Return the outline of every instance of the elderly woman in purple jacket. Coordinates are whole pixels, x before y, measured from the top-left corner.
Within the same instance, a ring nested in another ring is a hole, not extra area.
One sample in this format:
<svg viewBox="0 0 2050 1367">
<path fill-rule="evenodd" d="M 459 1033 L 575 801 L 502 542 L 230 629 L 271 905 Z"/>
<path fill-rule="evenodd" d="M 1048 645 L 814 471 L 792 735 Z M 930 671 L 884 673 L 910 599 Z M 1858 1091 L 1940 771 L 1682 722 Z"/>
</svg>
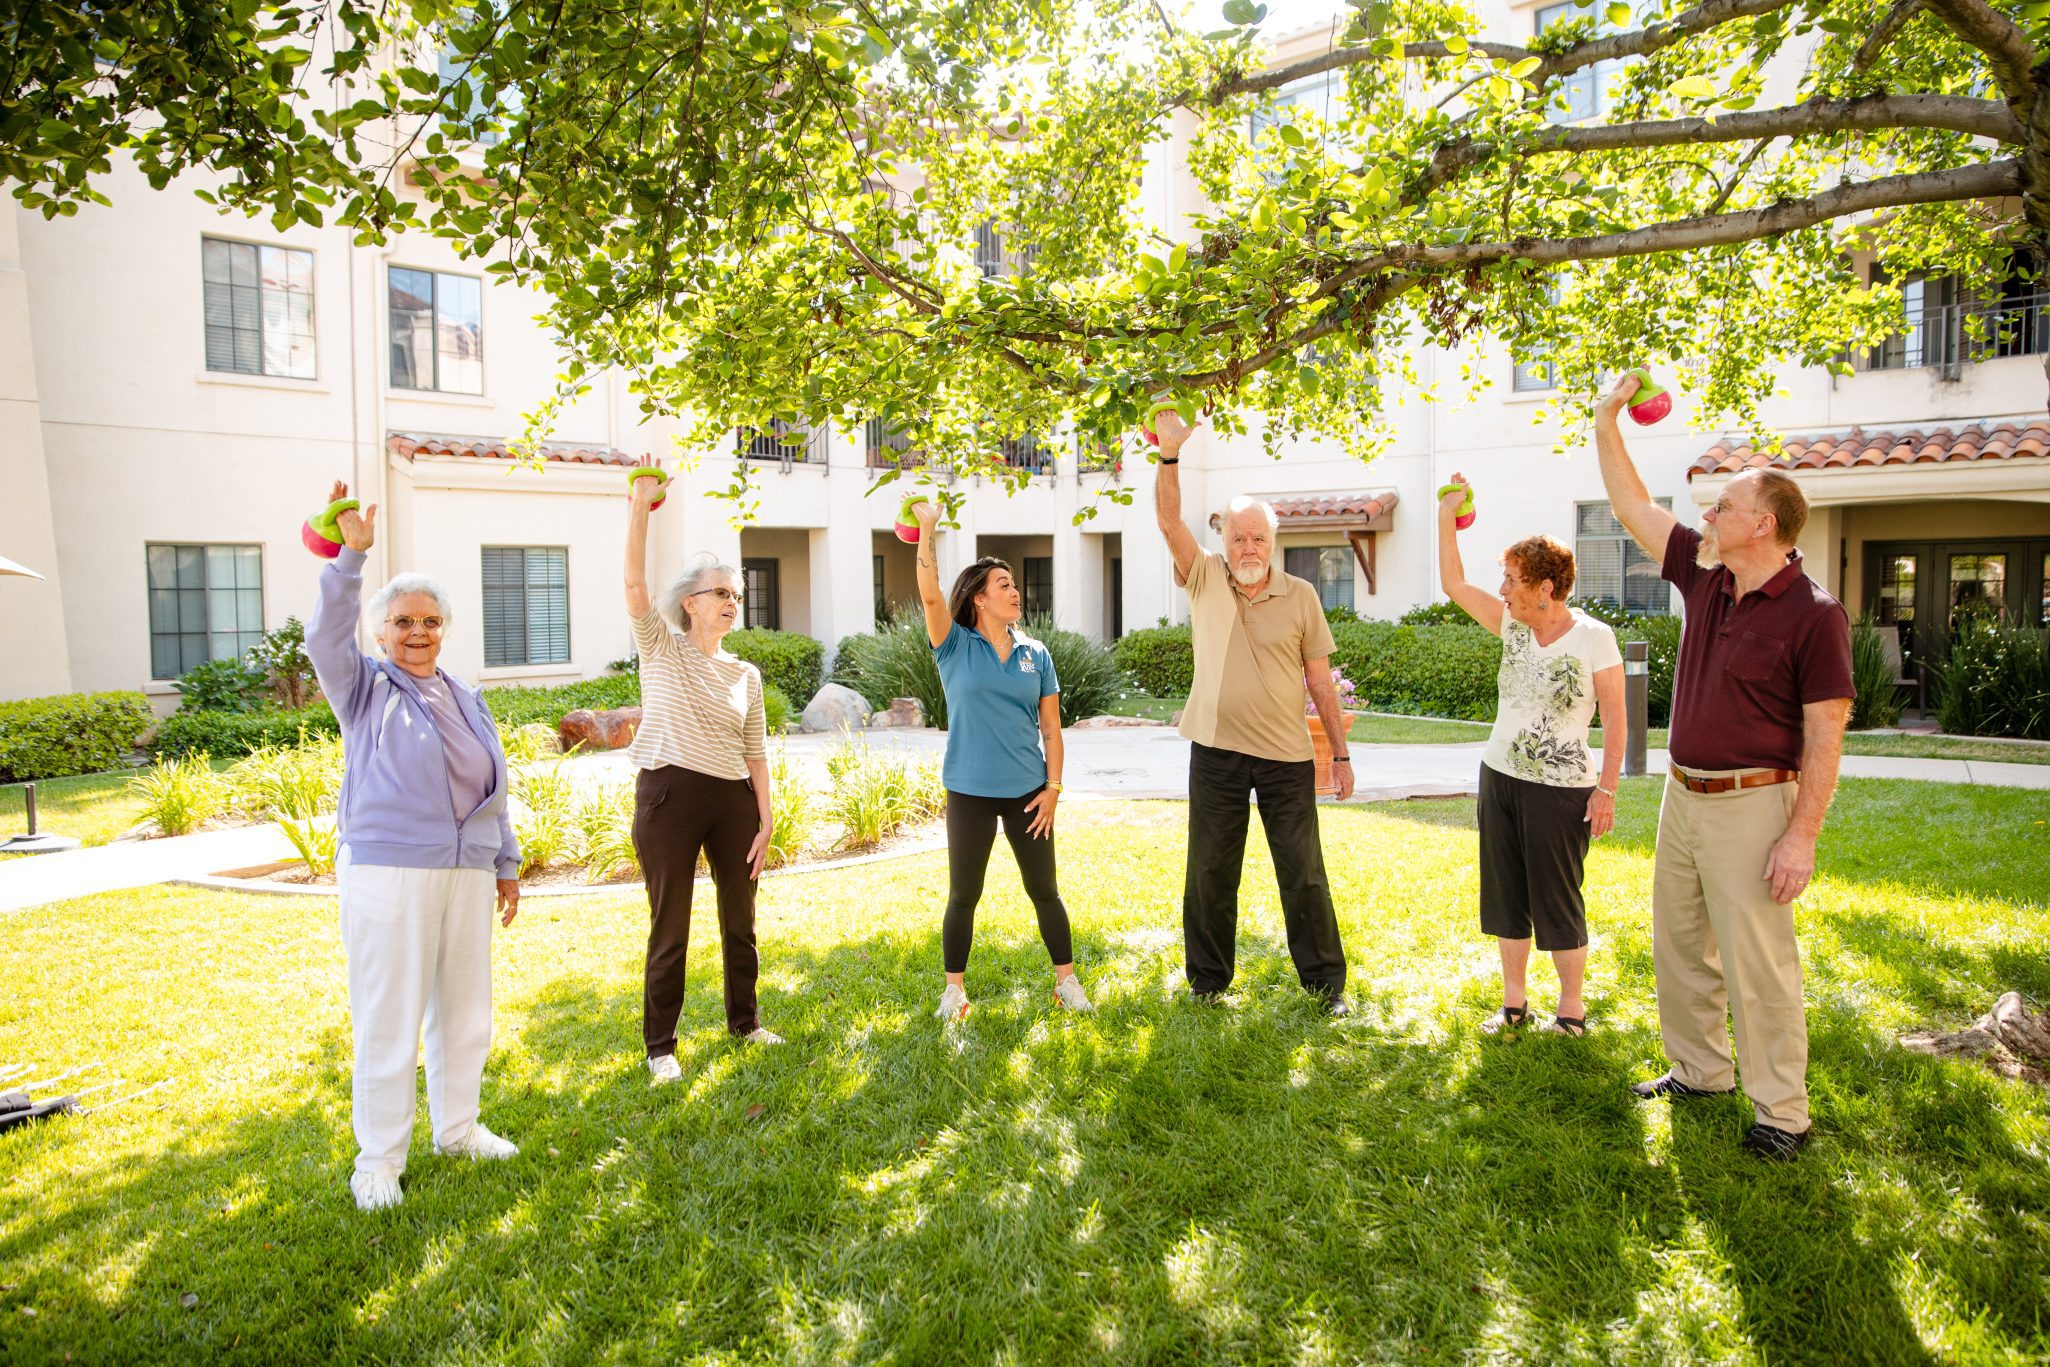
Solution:
<svg viewBox="0 0 2050 1367">
<path fill-rule="evenodd" d="M 446 593 L 423 575 L 399 575 L 373 596 L 367 612 L 384 659 L 368 657 L 355 647 L 365 557 L 374 542 L 375 506 L 340 517 L 344 547 L 321 576 L 319 600 L 306 633 L 306 650 L 341 726 L 347 759 L 337 816 L 341 845 L 337 868 L 354 1042 L 352 1119 L 359 1150 L 349 1185 L 360 1209 L 371 1210 L 398 1204 L 416 1107 L 415 1071 L 424 1024 L 427 1094 L 436 1152 L 470 1158 L 510 1158 L 518 1149 L 478 1121 L 481 1078 L 492 1035 L 490 943 L 493 914 L 507 927 L 517 914 L 519 853 L 507 809 L 507 767 L 493 720 L 477 692 L 436 667 L 450 613 Z M 337 481 L 332 498 L 347 494 Z"/>
</svg>

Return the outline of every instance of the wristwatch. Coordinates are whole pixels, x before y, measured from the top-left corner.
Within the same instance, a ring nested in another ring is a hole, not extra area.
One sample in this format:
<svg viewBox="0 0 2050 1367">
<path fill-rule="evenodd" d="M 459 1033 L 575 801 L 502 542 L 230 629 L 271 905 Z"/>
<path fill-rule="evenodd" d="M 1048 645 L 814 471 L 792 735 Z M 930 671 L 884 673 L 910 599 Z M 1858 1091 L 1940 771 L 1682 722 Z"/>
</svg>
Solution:
<svg viewBox="0 0 2050 1367">
<path fill-rule="evenodd" d="M 1064 786 L 1061 780 L 1057 779 L 1049 779 L 1045 786 L 1057 794 L 1063 792 Z"/>
</svg>

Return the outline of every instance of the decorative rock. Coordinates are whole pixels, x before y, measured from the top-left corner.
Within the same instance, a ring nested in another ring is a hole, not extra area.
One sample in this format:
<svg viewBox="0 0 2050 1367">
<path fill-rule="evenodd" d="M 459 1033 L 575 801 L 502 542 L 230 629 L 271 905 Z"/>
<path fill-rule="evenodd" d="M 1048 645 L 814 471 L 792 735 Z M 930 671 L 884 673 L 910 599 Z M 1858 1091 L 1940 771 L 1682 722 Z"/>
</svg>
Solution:
<svg viewBox="0 0 2050 1367">
<path fill-rule="evenodd" d="M 826 683 L 803 709 L 801 721 L 803 731 L 817 733 L 835 733 L 843 730 L 854 731 L 865 729 L 869 719 L 869 709 L 865 698 L 856 691 L 839 684 Z"/>
<path fill-rule="evenodd" d="M 922 707 L 916 699 L 905 697 L 892 698 L 889 709 L 875 715 L 885 720 L 876 723 L 873 718 L 871 723 L 893 727 L 916 729 L 924 725 Z"/>
<path fill-rule="evenodd" d="M 1079 720 L 1069 729 L 1074 730 L 1089 729 L 1104 729 L 1146 727 L 1158 727 L 1164 724 L 1149 718 L 1113 715 L 1102 715 Z"/>
<path fill-rule="evenodd" d="M 565 715 L 559 727 L 558 736 L 561 750 L 566 752 L 580 745 L 586 751 L 619 749 L 631 744 L 641 719 L 642 710 L 636 707 L 600 711 L 577 709 Z"/>
</svg>

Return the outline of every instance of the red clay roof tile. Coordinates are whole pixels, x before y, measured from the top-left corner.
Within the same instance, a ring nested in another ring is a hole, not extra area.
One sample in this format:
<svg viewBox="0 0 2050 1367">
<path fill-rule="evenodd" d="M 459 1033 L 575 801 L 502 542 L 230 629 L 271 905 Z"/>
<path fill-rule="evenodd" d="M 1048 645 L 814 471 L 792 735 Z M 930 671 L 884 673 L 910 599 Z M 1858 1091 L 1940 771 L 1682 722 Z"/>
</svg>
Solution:
<svg viewBox="0 0 2050 1367">
<path fill-rule="evenodd" d="M 503 439 L 422 437 L 400 432 L 388 433 L 387 446 L 391 452 L 411 460 L 418 455 L 449 456 L 478 459 L 513 460 L 521 458 Z M 536 448 L 538 454 L 548 462 L 624 466 L 634 465 L 636 458 L 623 451 L 611 448 L 592 448 L 543 445 Z"/>
<path fill-rule="evenodd" d="M 2043 457 L 2050 454 L 2050 421 L 2032 420 L 2025 423 L 1975 423 L 1968 426 L 1867 433 L 1861 430 L 1788 438 L 1778 460 L 1738 438 L 1718 442 L 1692 464 L 1687 476 L 1735 474 L 1749 468 L 1826 469 Z"/>
</svg>

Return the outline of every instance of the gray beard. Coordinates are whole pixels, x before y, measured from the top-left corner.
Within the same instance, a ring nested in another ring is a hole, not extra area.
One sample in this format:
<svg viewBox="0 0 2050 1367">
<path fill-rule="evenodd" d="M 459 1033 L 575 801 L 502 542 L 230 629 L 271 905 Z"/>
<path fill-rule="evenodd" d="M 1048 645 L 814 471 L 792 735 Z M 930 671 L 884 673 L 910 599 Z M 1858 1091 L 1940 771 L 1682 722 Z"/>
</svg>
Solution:
<svg viewBox="0 0 2050 1367">
<path fill-rule="evenodd" d="M 1243 586 L 1250 587 L 1259 583 L 1267 577 L 1269 571 L 1267 566 L 1263 565 L 1256 569 L 1250 570 L 1243 567 L 1235 567 L 1232 572 L 1234 579 Z"/>
<path fill-rule="evenodd" d="M 1697 566 L 1706 569 L 1714 569 L 1722 564 L 1719 548 L 1716 542 L 1705 537 L 1698 545 L 1696 557 Z"/>
</svg>

